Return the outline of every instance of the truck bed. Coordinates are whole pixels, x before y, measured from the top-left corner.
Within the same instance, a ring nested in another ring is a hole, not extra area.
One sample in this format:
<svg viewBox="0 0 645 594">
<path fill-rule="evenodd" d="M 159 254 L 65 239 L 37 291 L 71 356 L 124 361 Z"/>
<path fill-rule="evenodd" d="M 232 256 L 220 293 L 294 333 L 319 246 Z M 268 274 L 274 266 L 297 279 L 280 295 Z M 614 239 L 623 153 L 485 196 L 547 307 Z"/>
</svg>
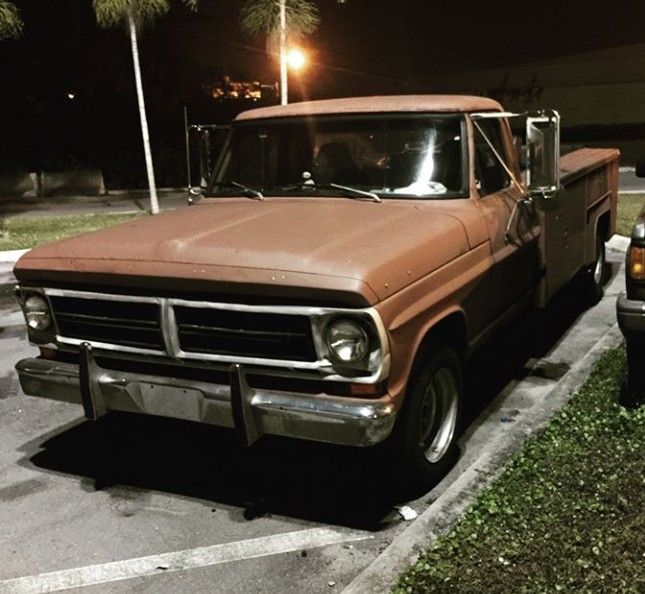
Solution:
<svg viewBox="0 0 645 594">
<path fill-rule="evenodd" d="M 542 306 L 582 268 L 592 263 L 595 259 L 596 228 L 606 242 L 615 232 L 615 216 L 618 193 L 618 173 L 619 151 L 615 149 L 602 149 L 582 148 L 561 157 L 561 183 L 565 191 L 560 208 L 543 214 L 543 230 L 542 239 L 546 270 L 540 301 Z"/>
</svg>

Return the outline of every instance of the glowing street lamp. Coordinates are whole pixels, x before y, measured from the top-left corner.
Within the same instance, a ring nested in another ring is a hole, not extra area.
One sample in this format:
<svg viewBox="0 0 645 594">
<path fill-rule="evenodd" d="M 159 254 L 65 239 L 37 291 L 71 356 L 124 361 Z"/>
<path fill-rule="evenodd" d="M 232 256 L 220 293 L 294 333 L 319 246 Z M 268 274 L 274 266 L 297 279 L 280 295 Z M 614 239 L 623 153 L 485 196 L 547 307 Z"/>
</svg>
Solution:
<svg viewBox="0 0 645 594">
<path fill-rule="evenodd" d="M 301 50 L 297 49 L 291 49 L 287 55 L 287 61 L 290 68 L 297 71 L 304 67 L 306 63 L 306 56 Z"/>
</svg>

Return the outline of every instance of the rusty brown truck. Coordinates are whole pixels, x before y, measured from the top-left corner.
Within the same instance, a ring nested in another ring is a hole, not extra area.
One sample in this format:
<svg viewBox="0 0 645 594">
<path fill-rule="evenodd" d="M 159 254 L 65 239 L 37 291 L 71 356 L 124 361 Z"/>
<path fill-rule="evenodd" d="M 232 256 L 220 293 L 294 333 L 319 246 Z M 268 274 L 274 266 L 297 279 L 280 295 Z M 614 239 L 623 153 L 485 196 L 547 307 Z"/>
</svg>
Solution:
<svg viewBox="0 0 645 594">
<path fill-rule="evenodd" d="M 370 446 L 388 439 L 402 466 L 418 477 L 436 477 L 453 462 L 463 395 L 462 368 L 470 353 L 525 304 L 544 305 L 570 279 L 582 272 L 591 296 L 601 293 L 605 241 L 614 233 L 619 151 L 611 149 L 581 149 L 560 158 L 558 113 L 551 111 L 528 114 L 505 113 L 497 102 L 486 98 L 451 96 L 394 96 L 328 100 L 257 109 L 237 116 L 201 199 L 193 206 L 35 248 L 16 263 L 17 297 L 25 314 L 30 342 L 40 348 L 40 356 L 16 364 L 25 394 L 82 404 L 90 420 L 115 410 L 173 417 L 232 428 L 248 446 L 265 433 L 353 446 Z M 527 171 L 521 171 L 519 150 L 509 123 L 526 119 Z"/>
</svg>

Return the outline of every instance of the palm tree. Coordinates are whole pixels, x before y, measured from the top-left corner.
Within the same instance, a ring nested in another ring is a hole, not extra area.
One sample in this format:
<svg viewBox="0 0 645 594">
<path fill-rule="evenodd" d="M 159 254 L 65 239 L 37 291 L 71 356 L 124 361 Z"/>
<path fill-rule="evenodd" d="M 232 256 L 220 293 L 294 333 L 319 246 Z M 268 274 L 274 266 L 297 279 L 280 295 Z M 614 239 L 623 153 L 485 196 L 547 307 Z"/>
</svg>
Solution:
<svg viewBox="0 0 645 594">
<path fill-rule="evenodd" d="M 93 6 L 99 26 L 107 27 L 126 24 L 130 38 L 142 134 L 148 181 L 152 214 L 157 214 L 159 210 L 158 200 L 152 158 L 139 59 L 137 31 L 143 24 L 167 13 L 169 9 L 169 0 L 93 0 Z M 182 0 L 185 5 L 192 9 L 196 9 L 198 0 Z"/>
<path fill-rule="evenodd" d="M 242 8 L 241 17 L 241 26 L 244 31 L 251 34 L 265 34 L 267 38 L 267 50 L 273 54 L 278 50 L 280 61 L 280 75 L 281 103 L 286 104 L 288 100 L 288 91 L 286 53 L 287 44 L 305 35 L 312 33 L 317 27 L 320 21 L 317 7 L 311 0 L 246 0 Z"/>
<path fill-rule="evenodd" d="M 13 3 L 6 0 L 0 0 L 0 40 L 3 39 L 16 38 L 20 36 L 23 29 L 23 25 L 18 8 Z"/>
</svg>

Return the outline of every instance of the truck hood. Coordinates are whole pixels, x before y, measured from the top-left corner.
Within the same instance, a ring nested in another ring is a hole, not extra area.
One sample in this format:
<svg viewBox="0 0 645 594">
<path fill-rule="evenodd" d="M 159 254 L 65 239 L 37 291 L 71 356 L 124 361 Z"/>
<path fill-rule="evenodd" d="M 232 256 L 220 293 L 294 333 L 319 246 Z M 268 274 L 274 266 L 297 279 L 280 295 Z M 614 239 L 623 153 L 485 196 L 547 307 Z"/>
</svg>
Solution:
<svg viewBox="0 0 645 594">
<path fill-rule="evenodd" d="M 429 201 L 384 201 L 380 204 L 362 200 L 319 198 L 296 199 L 286 198 L 257 201 L 244 198 L 205 199 L 196 206 L 138 219 L 110 228 L 35 248 L 20 259 L 15 270 L 18 280 L 40 282 L 102 279 L 111 278 L 114 283 L 145 277 L 165 280 L 165 289 L 182 279 L 184 283 L 206 281 L 222 285 L 238 284 L 260 293 L 272 286 L 295 295 L 298 288 L 314 288 L 360 294 L 364 303 L 376 303 L 469 250 L 468 240 L 462 220 Z"/>
</svg>

